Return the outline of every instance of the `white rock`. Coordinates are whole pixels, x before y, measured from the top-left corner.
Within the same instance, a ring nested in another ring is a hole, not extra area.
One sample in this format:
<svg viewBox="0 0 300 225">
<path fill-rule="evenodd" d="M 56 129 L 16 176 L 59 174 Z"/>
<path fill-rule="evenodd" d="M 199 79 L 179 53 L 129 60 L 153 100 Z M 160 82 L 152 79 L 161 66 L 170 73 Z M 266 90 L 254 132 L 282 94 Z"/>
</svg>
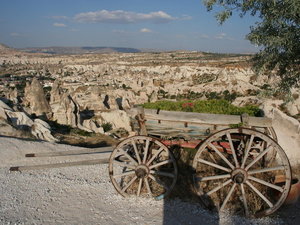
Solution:
<svg viewBox="0 0 300 225">
<path fill-rule="evenodd" d="M 39 119 L 35 119 L 33 125 L 31 127 L 31 133 L 36 137 L 41 140 L 45 140 L 51 142 L 55 142 L 59 140 L 55 138 L 52 135 L 50 130 L 51 128 L 48 123 L 47 123 L 44 121 Z"/>
<path fill-rule="evenodd" d="M 296 165 L 300 163 L 300 125 L 299 121 L 287 115 L 278 109 L 274 107 L 270 106 L 266 106 L 268 107 L 264 107 L 268 110 L 264 110 L 266 116 L 272 118 L 272 124 L 275 131 L 277 135 L 279 144 L 283 149 L 287 155 L 291 164 L 292 165 Z"/>
<path fill-rule="evenodd" d="M 132 129 L 130 125 L 130 119 L 126 112 L 121 110 L 113 110 L 115 111 L 106 112 L 102 112 L 100 115 L 102 119 L 100 122 L 101 124 L 104 123 L 111 123 L 113 129 L 119 128 L 123 128 L 128 131 L 132 131 Z"/>
</svg>

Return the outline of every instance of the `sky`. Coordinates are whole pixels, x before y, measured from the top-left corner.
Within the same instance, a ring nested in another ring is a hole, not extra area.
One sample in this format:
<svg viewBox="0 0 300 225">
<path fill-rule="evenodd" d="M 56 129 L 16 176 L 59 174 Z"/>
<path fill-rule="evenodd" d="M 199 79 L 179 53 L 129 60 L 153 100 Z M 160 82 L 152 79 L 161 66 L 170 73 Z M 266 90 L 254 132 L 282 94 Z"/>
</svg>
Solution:
<svg viewBox="0 0 300 225">
<path fill-rule="evenodd" d="M 222 25 L 216 21 L 214 12 L 207 12 L 201 0 L 93 0 L 0 0 L 0 43 L 7 45 L 14 48 L 59 46 L 72 46 L 125 47 L 162 50 L 187 50 L 226 53 L 251 53 L 259 51 L 256 47 L 244 38 L 250 31 L 250 26 L 255 24 L 257 18 L 249 16 L 241 18 L 236 14 Z"/>
</svg>

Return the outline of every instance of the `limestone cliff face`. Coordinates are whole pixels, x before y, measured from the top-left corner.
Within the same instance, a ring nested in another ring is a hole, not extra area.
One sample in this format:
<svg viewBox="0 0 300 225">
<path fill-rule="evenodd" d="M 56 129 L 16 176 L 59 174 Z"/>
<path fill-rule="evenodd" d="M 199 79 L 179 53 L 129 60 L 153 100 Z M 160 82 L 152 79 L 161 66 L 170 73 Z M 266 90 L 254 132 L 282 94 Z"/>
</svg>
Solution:
<svg viewBox="0 0 300 225">
<path fill-rule="evenodd" d="M 53 114 L 53 120 L 59 122 L 57 123 L 69 125 L 73 127 L 77 127 L 80 122 L 80 115 L 79 106 L 77 102 L 68 94 L 70 93 L 63 93 L 61 96 L 59 101 L 55 102 L 51 102 L 51 106 Z"/>
<path fill-rule="evenodd" d="M 36 79 L 38 78 L 33 78 L 31 84 L 27 84 L 25 88 L 25 98 L 24 100 L 31 110 L 31 113 L 33 113 L 37 116 L 45 115 L 49 118 L 51 113 L 51 109 L 49 104 L 45 96 L 45 94 L 42 86 L 38 80 Z"/>
<path fill-rule="evenodd" d="M 53 115 L 52 120 L 56 121 L 61 124 L 69 125 L 73 127 L 78 127 L 81 122 L 80 112 L 79 105 L 76 101 L 76 100 L 72 98 L 69 92 L 64 92 L 60 86 L 60 84 L 58 80 L 56 80 L 53 85 L 50 94 L 51 95 L 50 100 L 50 106 L 52 110 Z"/>
</svg>

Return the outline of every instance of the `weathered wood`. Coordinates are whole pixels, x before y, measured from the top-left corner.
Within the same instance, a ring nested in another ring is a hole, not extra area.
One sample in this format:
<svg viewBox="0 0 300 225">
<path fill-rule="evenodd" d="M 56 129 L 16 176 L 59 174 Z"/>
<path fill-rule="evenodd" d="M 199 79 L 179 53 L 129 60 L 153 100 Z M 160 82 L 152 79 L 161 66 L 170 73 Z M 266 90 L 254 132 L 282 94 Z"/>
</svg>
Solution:
<svg viewBox="0 0 300 225">
<path fill-rule="evenodd" d="M 106 159 L 98 159 L 81 161 L 71 162 L 60 163 L 50 164 L 40 165 L 24 166 L 20 166 L 10 167 L 9 171 L 18 171 L 37 170 L 43 169 L 56 168 L 69 167 L 73 166 L 90 165 L 103 164 L 108 163 L 109 159 L 108 158 Z"/>
<path fill-rule="evenodd" d="M 146 120 L 169 121 L 180 123 L 188 123 L 204 124 L 219 125 L 223 125 L 238 124 L 242 122 L 241 117 L 242 116 L 234 115 L 213 114 L 199 113 L 186 112 L 168 111 L 160 110 L 159 112 L 155 109 L 144 109 Z M 249 117 L 249 126 L 266 127 L 272 127 L 272 119 L 264 117 Z"/>
<path fill-rule="evenodd" d="M 49 152 L 33 153 L 29 153 L 24 156 L 26 157 L 51 157 L 62 156 L 79 155 L 88 154 L 107 153 L 112 152 L 114 148 L 114 146 L 109 146 L 107 147 L 97 148 L 91 149 L 87 149 L 73 150 L 67 151 Z"/>
<path fill-rule="evenodd" d="M 245 113 L 241 115 L 241 120 L 243 124 L 243 126 L 248 127 L 249 127 L 249 115 Z"/>
<path fill-rule="evenodd" d="M 147 133 L 146 125 L 145 124 L 146 120 L 145 117 L 144 108 L 142 107 L 138 107 L 138 115 L 137 113 L 136 118 L 139 124 L 140 129 L 139 134 L 141 135 L 145 135 L 145 136 L 149 135 Z"/>
</svg>

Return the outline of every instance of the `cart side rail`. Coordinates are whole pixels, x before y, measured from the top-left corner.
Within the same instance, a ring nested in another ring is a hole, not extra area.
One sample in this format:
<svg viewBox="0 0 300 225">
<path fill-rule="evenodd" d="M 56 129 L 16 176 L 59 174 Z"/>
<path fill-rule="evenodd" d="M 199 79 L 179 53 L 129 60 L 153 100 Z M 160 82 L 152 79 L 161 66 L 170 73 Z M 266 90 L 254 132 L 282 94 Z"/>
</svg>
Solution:
<svg viewBox="0 0 300 225">
<path fill-rule="evenodd" d="M 187 139 L 195 138 L 202 139 L 219 130 L 228 128 L 232 126 L 241 124 L 245 127 L 253 127 L 260 128 L 264 133 L 264 129 L 272 128 L 272 119 L 264 117 L 251 117 L 247 115 L 230 115 L 218 114 L 198 113 L 188 112 L 170 111 L 151 109 L 145 109 L 141 107 L 137 107 L 132 109 L 128 112 L 134 120 L 134 130 L 139 130 L 139 134 L 149 134 L 163 138 L 178 137 L 183 137 Z"/>
</svg>

